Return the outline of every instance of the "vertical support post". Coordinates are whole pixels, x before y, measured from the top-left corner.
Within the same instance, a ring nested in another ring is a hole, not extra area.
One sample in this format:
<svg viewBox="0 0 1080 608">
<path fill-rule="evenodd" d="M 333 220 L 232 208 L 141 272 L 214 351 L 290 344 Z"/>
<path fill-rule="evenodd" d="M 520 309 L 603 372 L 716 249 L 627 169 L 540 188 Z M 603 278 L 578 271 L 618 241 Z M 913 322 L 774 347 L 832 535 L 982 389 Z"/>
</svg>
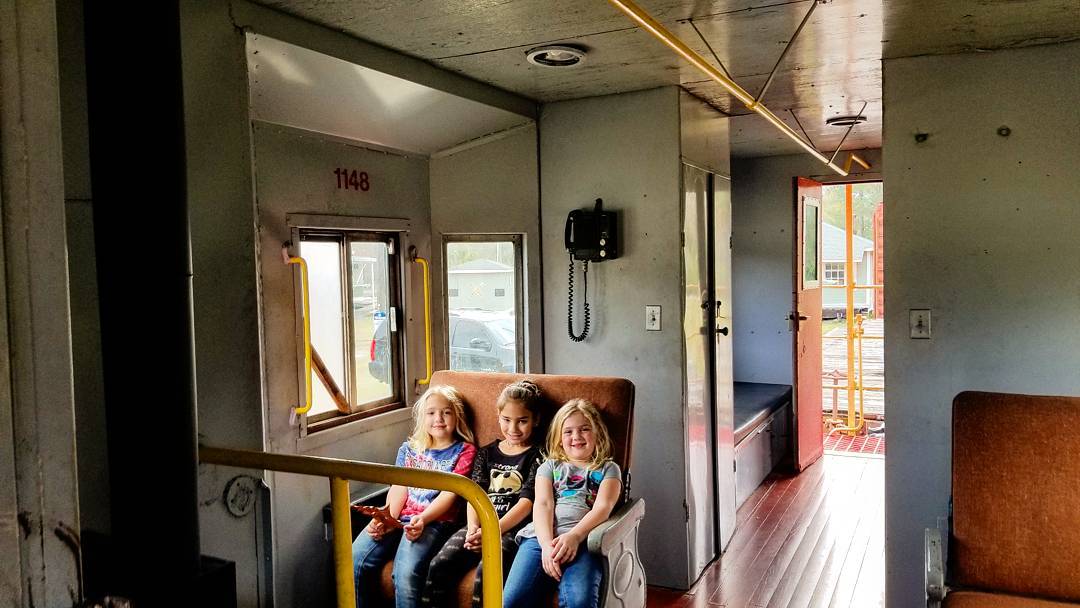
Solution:
<svg viewBox="0 0 1080 608">
<path fill-rule="evenodd" d="M 137 606 L 198 606 L 200 559 L 191 259 L 188 211 L 179 1 L 171 0 L 139 6 L 139 27 L 130 27 L 130 8 L 117 3 L 85 2 L 90 162 L 102 336 L 102 353 L 107 424 L 113 549 L 111 594 L 129 596 Z M 155 57 L 154 68 L 147 71 L 141 62 L 145 56 Z"/>
<path fill-rule="evenodd" d="M 330 477 L 333 536 L 333 545 L 334 565 L 336 577 L 336 595 L 338 608 L 355 608 L 355 593 L 351 546 L 351 524 L 349 490 L 348 480 L 338 477 Z"/>
<path fill-rule="evenodd" d="M 846 305 L 847 382 L 847 408 L 848 412 L 847 421 L 848 434 L 853 436 L 856 432 L 851 430 L 855 425 L 854 344 L 854 333 L 855 329 L 854 310 L 853 242 L 853 219 L 852 184 L 845 184 L 845 283 Z"/>
</svg>

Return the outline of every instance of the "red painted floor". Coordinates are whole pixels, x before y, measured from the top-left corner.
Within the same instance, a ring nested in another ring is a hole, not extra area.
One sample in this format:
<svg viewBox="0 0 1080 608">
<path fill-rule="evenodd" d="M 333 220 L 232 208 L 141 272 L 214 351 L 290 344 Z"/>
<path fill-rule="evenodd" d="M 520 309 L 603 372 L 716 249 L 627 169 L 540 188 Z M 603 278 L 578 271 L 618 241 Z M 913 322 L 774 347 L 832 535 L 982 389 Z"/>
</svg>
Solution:
<svg viewBox="0 0 1080 608">
<path fill-rule="evenodd" d="M 688 592 L 649 587 L 646 605 L 652 608 L 881 608 L 884 604 L 884 554 L 883 459 L 828 454 L 798 476 L 770 476 L 738 511 L 736 532 L 722 558 L 711 564 Z"/>
<path fill-rule="evenodd" d="M 839 432 L 833 431 L 824 435 L 824 446 L 826 451 L 849 454 L 879 455 L 884 456 L 885 452 L 885 434 L 851 436 Z"/>
</svg>

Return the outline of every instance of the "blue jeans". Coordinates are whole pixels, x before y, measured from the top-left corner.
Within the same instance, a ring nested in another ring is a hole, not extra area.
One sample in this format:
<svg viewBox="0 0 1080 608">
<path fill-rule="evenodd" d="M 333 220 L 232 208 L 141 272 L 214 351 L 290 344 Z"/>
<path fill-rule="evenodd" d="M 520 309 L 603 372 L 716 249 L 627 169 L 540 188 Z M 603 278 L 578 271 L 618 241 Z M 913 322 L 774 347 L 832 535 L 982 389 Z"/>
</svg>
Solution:
<svg viewBox="0 0 1080 608">
<path fill-rule="evenodd" d="M 356 537 L 352 546 L 354 571 L 354 579 L 358 608 L 373 608 L 380 605 L 380 580 L 383 567 L 389 560 L 394 559 L 393 572 L 396 608 L 414 608 L 420 605 L 420 597 L 426 580 L 429 561 L 457 527 L 450 522 L 434 522 L 426 525 L 420 537 L 415 541 L 408 541 L 401 530 L 390 531 L 379 540 L 374 539 L 365 531 Z"/>
<path fill-rule="evenodd" d="M 588 552 L 586 545 L 582 543 L 573 561 L 562 565 L 562 582 L 556 581 L 543 571 L 541 549 L 537 538 L 530 538 L 523 541 L 514 560 L 504 591 L 504 608 L 530 608 L 538 606 L 545 606 L 551 591 L 557 588 L 560 608 L 595 608 L 599 602 L 599 594 L 603 571 L 602 564 L 599 557 Z"/>
</svg>

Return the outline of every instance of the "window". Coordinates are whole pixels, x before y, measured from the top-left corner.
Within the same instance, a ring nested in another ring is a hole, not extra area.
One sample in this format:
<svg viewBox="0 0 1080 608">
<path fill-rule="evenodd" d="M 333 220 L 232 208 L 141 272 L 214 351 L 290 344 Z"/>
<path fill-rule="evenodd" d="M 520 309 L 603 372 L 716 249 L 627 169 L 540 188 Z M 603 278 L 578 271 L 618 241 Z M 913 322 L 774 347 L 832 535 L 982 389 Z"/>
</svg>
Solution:
<svg viewBox="0 0 1080 608">
<path fill-rule="evenodd" d="M 845 285 L 845 262 L 824 262 L 824 275 L 825 283 L 831 285 Z"/>
<path fill-rule="evenodd" d="M 301 229 L 299 233 L 299 253 L 308 263 L 311 341 L 314 360 L 317 353 L 330 379 L 344 397 L 344 402 L 335 399 L 322 380 L 313 363 L 312 380 L 313 406 L 306 416 L 309 424 L 336 418 L 335 423 L 392 407 L 401 402 L 401 348 L 397 326 L 400 292 L 394 234 L 360 231 Z"/>
<path fill-rule="evenodd" d="M 451 370 L 503 372 L 524 371 L 524 348 L 522 314 L 522 283 L 523 269 L 521 239 L 519 235 L 470 235 L 447 237 L 445 242 L 448 348 L 448 359 Z"/>
</svg>

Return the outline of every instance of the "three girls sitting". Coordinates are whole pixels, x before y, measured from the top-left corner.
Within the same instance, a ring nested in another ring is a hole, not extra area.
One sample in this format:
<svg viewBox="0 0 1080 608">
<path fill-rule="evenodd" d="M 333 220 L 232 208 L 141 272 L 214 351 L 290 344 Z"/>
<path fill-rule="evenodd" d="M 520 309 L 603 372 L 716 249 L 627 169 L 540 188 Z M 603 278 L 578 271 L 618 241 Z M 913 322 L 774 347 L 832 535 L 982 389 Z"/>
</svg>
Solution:
<svg viewBox="0 0 1080 608">
<path fill-rule="evenodd" d="M 619 466 L 610 461 L 610 437 L 597 409 L 589 401 L 573 399 L 558 411 L 548 433 L 547 459 L 539 467 L 539 449 L 532 445 L 532 433 L 539 423 L 539 389 L 527 379 L 507 386 L 498 399 L 499 423 L 504 439 L 489 444 L 476 453 L 467 427 L 459 394 L 450 387 L 432 387 L 416 402 L 417 423 L 412 437 L 399 450 L 397 465 L 464 473 L 477 455 L 471 478 L 487 490 L 500 518 L 504 569 L 512 563 L 504 594 L 504 607 L 534 606 L 557 586 L 561 606 L 586 607 L 598 605 L 603 564 L 581 545 L 591 530 L 606 520 L 618 499 L 621 487 Z M 380 570 L 393 557 L 396 606 L 418 606 L 419 592 L 423 588 L 425 604 L 438 607 L 456 605 L 456 588 L 462 574 L 479 564 L 480 532 L 475 512 L 467 508 L 467 526 L 452 536 L 456 497 L 450 493 L 392 486 L 386 503 L 391 515 L 408 521 L 403 535 L 373 521 L 353 543 L 354 572 L 359 606 L 366 608 L 377 604 Z M 474 606 L 479 600 L 480 580 L 474 585 Z M 536 521 L 523 526 L 532 515 Z"/>
</svg>

